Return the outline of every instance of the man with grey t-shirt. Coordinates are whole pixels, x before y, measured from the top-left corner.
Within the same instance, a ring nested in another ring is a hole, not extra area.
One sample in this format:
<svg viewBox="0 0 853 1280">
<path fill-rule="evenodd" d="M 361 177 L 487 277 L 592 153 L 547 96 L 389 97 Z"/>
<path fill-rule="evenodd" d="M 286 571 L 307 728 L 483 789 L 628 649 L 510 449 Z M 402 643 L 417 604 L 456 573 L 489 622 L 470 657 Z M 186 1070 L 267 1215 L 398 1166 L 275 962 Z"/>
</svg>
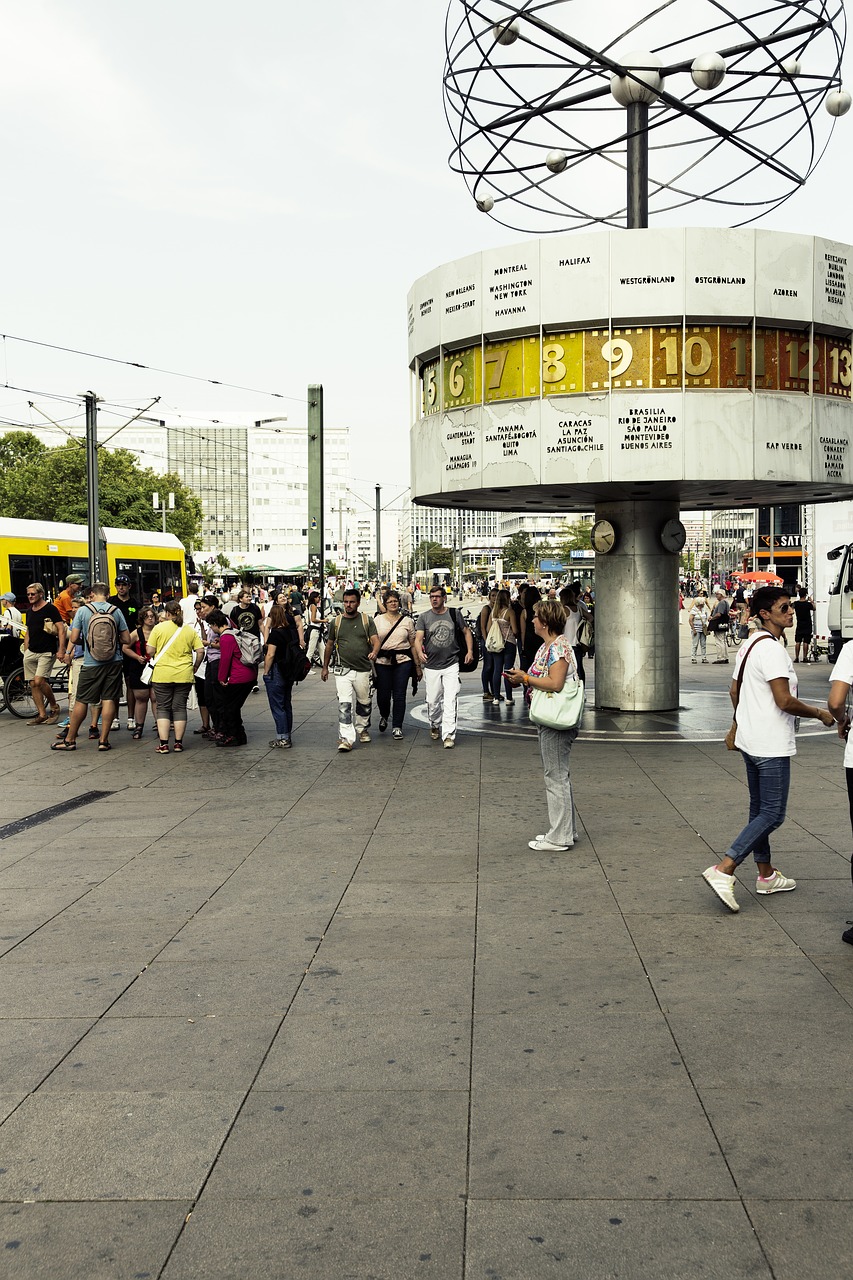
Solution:
<svg viewBox="0 0 853 1280">
<path fill-rule="evenodd" d="M 457 703 L 459 684 L 459 646 L 454 616 L 446 605 L 446 590 L 442 587 L 433 587 L 429 594 L 431 609 L 417 618 L 413 649 L 418 662 L 424 670 L 425 689 L 431 738 L 436 741 L 441 736 L 446 749 L 454 748 L 457 723 Z M 467 625 L 462 628 L 469 663 L 473 658 L 473 640 L 471 632 Z"/>
</svg>

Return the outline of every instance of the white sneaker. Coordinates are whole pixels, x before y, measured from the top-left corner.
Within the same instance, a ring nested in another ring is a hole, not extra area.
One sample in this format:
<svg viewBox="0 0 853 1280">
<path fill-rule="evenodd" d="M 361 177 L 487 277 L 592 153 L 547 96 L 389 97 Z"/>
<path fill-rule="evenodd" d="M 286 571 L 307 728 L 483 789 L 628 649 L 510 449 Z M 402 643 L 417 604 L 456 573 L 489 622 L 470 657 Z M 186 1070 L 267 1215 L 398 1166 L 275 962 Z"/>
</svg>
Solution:
<svg viewBox="0 0 853 1280">
<path fill-rule="evenodd" d="M 136 728 L 136 723 L 134 719 L 128 719 L 127 726 L 128 731 L 134 731 Z"/>
<path fill-rule="evenodd" d="M 568 845 L 561 845 L 550 842 L 543 837 L 537 837 L 537 839 L 528 842 L 528 847 L 536 851 L 559 852 L 566 851 L 572 847 Z"/>
<path fill-rule="evenodd" d="M 453 749 L 455 746 L 455 741 L 453 737 L 445 737 L 443 744 L 445 749 Z"/>
<path fill-rule="evenodd" d="M 371 739 L 369 734 L 366 729 L 359 732 L 358 739 L 359 743 L 365 744 L 370 743 Z"/>
<path fill-rule="evenodd" d="M 783 875 L 777 870 L 775 870 L 773 876 L 767 880 L 757 877 L 756 882 L 756 892 L 759 894 L 769 894 L 780 892 L 794 890 L 797 886 L 796 881 L 792 878 L 788 878 Z"/>
<path fill-rule="evenodd" d="M 440 729 L 438 726 L 434 726 L 430 725 L 430 735 L 432 740 L 438 740 L 440 737 Z"/>
<path fill-rule="evenodd" d="M 119 730 L 121 727 L 120 722 L 118 718 L 113 720 L 111 727 L 111 730 Z"/>
<path fill-rule="evenodd" d="M 734 875 L 729 875 L 720 871 L 716 865 L 712 865 L 702 873 L 703 878 L 729 910 L 735 913 L 739 911 L 739 906 L 734 897 L 734 889 L 735 879 Z"/>
</svg>

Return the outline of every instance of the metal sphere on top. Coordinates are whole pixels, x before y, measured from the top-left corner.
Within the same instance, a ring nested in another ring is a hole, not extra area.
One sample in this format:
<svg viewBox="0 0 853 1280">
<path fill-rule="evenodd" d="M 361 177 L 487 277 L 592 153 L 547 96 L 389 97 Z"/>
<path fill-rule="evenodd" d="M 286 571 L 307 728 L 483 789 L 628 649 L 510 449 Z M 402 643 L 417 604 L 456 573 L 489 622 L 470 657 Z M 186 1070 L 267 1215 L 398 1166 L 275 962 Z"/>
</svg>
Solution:
<svg viewBox="0 0 853 1280">
<path fill-rule="evenodd" d="M 584 0 L 449 0 L 446 29 L 445 110 L 455 140 L 449 163 L 462 176 L 477 203 L 487 190 L 494 203 L 489 215 L 506 227 L 539 234 L 598 224 L 625 225 L 628 153 L 641 135 L 647 145 L 648 213 L 666 216 L 702 200 L 719 206 L 721 220 L 740 226 L 779 206 L 803 186 L 825 151 L 835 119 L 844 114 L 850 102 L 840 82 L 847 23 L 842 0 L 676 0 L 649 8 Z M 640 53 L 624 52 L 629 35 L 620 28 L 623 18 Z"/>
<path fill-rule="evenodd" d="M 702 90 L 709 91 L 718 87 L 724 80 L 727 68 L 726 60 L 717 53 L 710 52 L 699 55 L 693 62 L 691 68 L 691 76 L 695 85 Z"/>
<path fill-rule="evenodd" d="M 837 118 L 847 114 L 851 106 L 851 94 L 845 90 L 839 89 L 827 95 L 825 102 L 826 109 L 830 116 Z"/>
<path fill-rule="evenodd" d="M 621 106 L 626 107 L 633 103 L 642 103 L 648 105 L 658 100 L 663 83 L 661 72 L 662 63 L 660 58 L 647 51 L 634 51 L 617 57 L 629 74 L 612 76 L 610 82 L 611 92 L 614 98 Z"/>
</svg>

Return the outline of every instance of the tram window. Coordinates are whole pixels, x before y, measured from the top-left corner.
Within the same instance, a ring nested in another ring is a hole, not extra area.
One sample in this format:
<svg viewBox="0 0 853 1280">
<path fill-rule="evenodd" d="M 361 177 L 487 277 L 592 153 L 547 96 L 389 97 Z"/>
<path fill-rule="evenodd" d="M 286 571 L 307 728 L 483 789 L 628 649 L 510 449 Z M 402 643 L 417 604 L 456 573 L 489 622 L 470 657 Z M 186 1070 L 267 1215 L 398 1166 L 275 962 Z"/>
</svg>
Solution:
<svg viewBox="0 0 853 1280">
<path fill-rule="evenodd" d="M 13 556 L 9 556 L 11 591 L 16 595 L 18 607 L 24 611 L 26 606 L 26 588 L 29 583 L 38 580 L 35 575 L 36 565 L 34 557 Z"/>
<path fill-rule="evenodd" d="M 180 599 L 183 594 L 183 588 L 181 572 L 181 565 L 179 561 L 162 561 L 159 566 L 163 599 Z"/>
<path fill-rule="evenodd" d="M 153 591 L 162 591 L 160 567 L 159 562 L 144 562 L 141 567 L 142 601 L 150 602 Z"/>
</svg>

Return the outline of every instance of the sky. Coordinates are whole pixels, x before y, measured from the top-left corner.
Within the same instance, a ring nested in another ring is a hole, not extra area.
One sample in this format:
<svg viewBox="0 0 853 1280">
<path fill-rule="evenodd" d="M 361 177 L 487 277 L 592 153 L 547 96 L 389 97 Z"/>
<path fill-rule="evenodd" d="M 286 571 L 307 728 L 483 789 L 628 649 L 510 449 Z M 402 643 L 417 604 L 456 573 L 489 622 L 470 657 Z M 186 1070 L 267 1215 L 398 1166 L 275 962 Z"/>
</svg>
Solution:
<svg viewBox="0 0 853 1280">
<path fill-rule="evenodd" d="M 445 261 L 521 238 L 477 211 L 461 179 L 447 168 L 451 139 L 442 108 L 445 0 L 357 5 L 330 0 L 300 6 L 263 0 L 149 0 L 143 7 L 109 0 L 0 0 L 0 133 L 5 191 L 0 329 L 4 333 L 254 389 L 234 390 L 4 339 L 0 345 L 0 382 L 28 390 L 0 389 L 0 419 L 43 422 L 30 400 L 51 416 L 69 417 L 75 407 L 47 399 L 93 389 L 113 408 L 143 405 L 159 394 L 163 416 L 181 413 L 188 423 L 230 413 L 305 423 L 307 384 L 323 383 L 326 424 L 351 428 L 352 473 L 362 489 L 378 483 L 397 493 L 408 485 L 409 387 L 406 338 L 406 294 L 416 278 Z M 830 152 L 804 191 L 759 225 L 852 241 L 850 114 L 838 124 Z M 614 27 L 637 7 L 609 0 L 606 21 Z"/>
</svg>

